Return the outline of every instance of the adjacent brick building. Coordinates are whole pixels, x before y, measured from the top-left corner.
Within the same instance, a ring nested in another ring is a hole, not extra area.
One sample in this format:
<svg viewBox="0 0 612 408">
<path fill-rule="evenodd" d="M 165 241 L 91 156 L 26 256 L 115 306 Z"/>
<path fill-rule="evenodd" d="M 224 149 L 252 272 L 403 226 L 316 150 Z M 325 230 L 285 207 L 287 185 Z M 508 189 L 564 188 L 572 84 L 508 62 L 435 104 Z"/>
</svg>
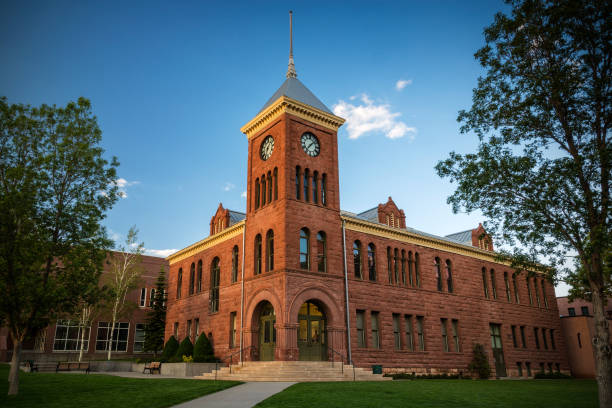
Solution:
<svg viewBox="0 0 612 408">
<path fill-rule="evenodd" d="M 240 352 L 245 360 L 322 360 L 350 356 L 356 366 L 383 365 L 385 370 L 421 373 L 466 372 L 475 343 L 484 344 L 497 376 L 528 376 L 539 370 L 569 371 L 553 285 L 539 274 L 514 274 L 509 265 L 497 263 L 492 242 L 482 227 L 442 237 L 407 228 L 405 214 L 391 199 L 359 215 L 340 210 L 337 131 L 345 120 L 335 115 L 297 79 L 291 62 L 286 81 L 253 119 L 240 130 L 248 137 L 247 203 L 246 214 L 225 209 L 221 204 L 211 220 L 210 236 L 168 257 L 170 265 L 166 337 L 194 337 L 203 332 L 211 337 L 218 357 Z"/>
</svg>

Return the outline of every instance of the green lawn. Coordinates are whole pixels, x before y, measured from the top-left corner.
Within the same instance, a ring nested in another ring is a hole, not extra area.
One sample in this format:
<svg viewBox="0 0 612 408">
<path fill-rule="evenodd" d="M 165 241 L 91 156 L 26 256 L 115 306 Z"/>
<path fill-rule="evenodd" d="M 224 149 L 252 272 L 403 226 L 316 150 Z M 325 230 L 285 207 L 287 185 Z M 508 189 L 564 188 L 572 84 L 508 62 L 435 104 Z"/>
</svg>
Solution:
<svg viewBox="0 0 612 408">
<path fill-rule="evenodd" d="M 135 407 L 160 408 L 167 407 L 227 388 L 239 384 L 239 382 L 225 381 L 214 381 L 179 379 L 137 379 L 95 374 L 49 373 L 21 373 L 19 395 L 15 397 L 7 397 L 9 365 L 1 364 L 0 369 L 0 407 L 18 407 L 29 408 L 40 407 L 51 408 L 55 407 L 70 408 L 110 408 L 115 407 L 128 408 Z"/>
<path fill-rule="evenodd" d="M 320 383 L 304 383 L 296 384 L 256 405 L 256 407 L 280 407 L 284 408 L 301 407 L 382 407 L 386 408 L 395 407 L 407 408 L 412 407 L 461 408 L 466 407 L 499 408 L 514 407 L 527 408 L 534 407 L 575 408 L 598 407 L 597 388 L 595 380 L 510 380 L 488 381 L 464 380 L 416 380 L 412 381 Z"/>
</svg>

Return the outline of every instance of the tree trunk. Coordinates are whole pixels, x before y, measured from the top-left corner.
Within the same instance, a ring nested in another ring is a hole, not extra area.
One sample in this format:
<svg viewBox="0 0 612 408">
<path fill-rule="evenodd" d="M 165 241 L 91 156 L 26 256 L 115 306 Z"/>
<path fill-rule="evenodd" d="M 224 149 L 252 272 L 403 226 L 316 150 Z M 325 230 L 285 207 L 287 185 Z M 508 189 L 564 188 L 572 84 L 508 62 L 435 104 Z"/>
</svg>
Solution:
<svg viewBox="0 0 612 408">
<path fill-rule="evenodd" d="M 85 328 L 83 327 L 80 328 L 81 332 L 80 339 L 80 344 L 79 357 L 78 361 L 81 362 L 82 360 L 84 348 L 84 342 L 85 332 Z"/>
<path fill-rule="evenodd" d="M 604 306 L 605 296 L 602 289 L 598 288 L 592 291 L 592 300 L 594 315 L 595 331 L 595 335 L 592 340 L 596 358 L 596 376 L 598 387 L 600 407 L 605 408 L 612 407 L 612 353 L 610 345 L 610 340 L 609 325 L 604 312 Z"/>
<path fill-rule="evenodd" d="M 108 348 L 107 360 L 111 360 L 112 346 L 114 334 L 114 330 L 116 322 L 116 314 L 114 311 L 113 314 L 112 323 L 110 333 L 110 338 L 107 344 Z"/>
<path fill-rule="evenodd" d="M 9 386 L 8 395 L 17 395 L 19 387 L 19 369 L 21 353 L 22 345 L 22 341 L 20 340 L 13 339 L 13 353 L 11 361 L 11 366 L 9 374 Z"/>
</svg>

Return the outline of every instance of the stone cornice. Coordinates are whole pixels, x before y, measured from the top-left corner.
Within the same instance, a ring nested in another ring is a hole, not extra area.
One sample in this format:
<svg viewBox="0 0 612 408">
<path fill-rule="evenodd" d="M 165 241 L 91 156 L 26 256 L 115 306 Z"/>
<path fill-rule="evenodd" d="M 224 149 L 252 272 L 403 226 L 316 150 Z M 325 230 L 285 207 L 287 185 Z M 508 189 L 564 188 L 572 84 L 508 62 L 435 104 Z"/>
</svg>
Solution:
<svg viewBox="0 0 612 408">
<path fill-rule="evenodd" d="M 166 258 L 170 265 L 183 260 L 205 249 L 209 248 L 234 237 L 241 234 L 244 228 L 245 221 L 243 220 L 216 234 L 208 237 L 185 248 L 171 255 Z"/>
<path fill-rule="evenodd" d="M 240 129 L 249 139 L 284 113 L 288 113 L 309 121 L 326 128 L 335 131 L 345 122 L 345 119 L 323 111 L 293 99 L 285 96 L 282 96 L 273 103 Z"/>
</svg>

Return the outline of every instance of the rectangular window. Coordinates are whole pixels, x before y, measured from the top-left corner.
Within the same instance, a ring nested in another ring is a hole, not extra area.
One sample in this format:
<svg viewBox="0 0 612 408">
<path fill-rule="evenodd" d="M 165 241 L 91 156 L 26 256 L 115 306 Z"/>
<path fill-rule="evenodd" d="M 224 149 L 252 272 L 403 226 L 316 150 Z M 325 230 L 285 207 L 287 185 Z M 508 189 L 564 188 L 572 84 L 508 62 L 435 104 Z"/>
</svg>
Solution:
<svg viewBox="0 0 612 408">
<path fill-rule="evenodd" d="M 541 329 L 542 333 L 542 337 L 543 341 L 544 349 L 548 350 L 548 343 L 546 335 L 546 329 L 544 328 Z"/>
<path fill-rule="evenodd" d="M 484 293 L 485 298 L 489 298 L 488 286 L 487 282 L 486 269 L 484 268 L 482 268 L 482 277 Z"/>
<path fill-rule="evenodd" d="M 530 377 L 532 376 L 531 366 L 530 362 L 526 362 L 525 364 L 527 372 L 527 376 Z"/>
<path fill-rule="evenodd" d="M 129 322 L 116 322 L 114 330 L 111 329 L 112 323 L 108 322 L 99 322 L 98 326 L 96 342 L 96 351 L 105 351 L 109 349 L 109 343 L 113 344 L 110 347 L 112 351 L 127 352 L 127 346 L 129 330 Z M 110 335 L 112 330 L 112 336 Z"/>
<path fill-rule="evenodd" d="M 492 349 L 502 349 L 501 325 L 497 324 L 490 324 L 490 333 L 491 339 Z"/>
<path fill-rule="evenodd" d="M 373 312 L 375 311 L 371 312 L 371 321 L 372 343 L 372 347 L 377 349 L 380 348 L 380 343 L 379 320 L 379 312 Z"/>
<path fill-rule="evenodd" d="M 588 316 L 589 314 L 588 306 L 582 306 L 581 309 L 581 314 L 585 316 Z"/>
<path fill-rule="evenodd" d="M 357 333 L 358 347 L 364 348 L 366 347 L 365 334 L 365 330 L 364 326 L 365 320 L 365 312 L 362 310 L 357 310 L 356 315 L 356 323 Z"/>
<path fill-rule="evenodd" d="M 156 289 L 154 288 L 153 287 L 150 291 L 149 307 L 153 307 L 155 297 L 155 293 Z"/>
<path fill-rule="evenodd" d="M 133 350 L 135 353 L 138 352 L 143 352 L 144 350 L 145 328 L 145 324 L 141 323 L 137 323 L 135 326 L 135 330 Z"/>
<path fill-rule="evenodd" d="M 424 329 L 423 320 L 424 320 L 423 316 L 417 316 L 416 318 L 417 328 L 418 346 L 420 351 L 424 351 L 425 349 L 424 336 Z"/>
<path fill-rule="evenodd" d="M 460 352 L 461 350 L 459 338 L 458 327 L 458 320 L 454 319 L 452 321 L 453 340 L 455 351 L 456 352 Z"/>
<path fill-rule="evenodd" d="M 523 376 L 523 371 L 521 362 L 517 362 L 517 364 L 518 376 L 521 377 Z"/>
<path fill-rule="evenodd" d="M 178 336 L 179 324 L 180 323 L 176 322 L 174 324 L 173 331 L 174 338 L 178 340 Z"/>
<path fill-rule="evenodd" d="M 189 337 L 191 339 L 192 320 L 187 320 L 186 331 L 186 337 Z"/>
<path fill-rule="evenodd" d="M 396 351 L 401 349 L 400 320 L 400 315 L 398 314 L 393 314 L 393 327 L 394 341 Z"/>
<path fill-rule="evenodd" d="M 231 312 L 230 315 L 230 348 L 232 348 L 236 347 L 236 312 Z"/>
<path fill-rule="evenodd" d="M 448 338 L 447 331 L 447 319 L 445 318 L 441 318 L 440 320 L 441 324 L 441 328 L 442 340 L 443 351 L 448 352 L 449 350 Z"/>
<path fill-rule="evenodd" d="M 145 307 L 146 305 L 146 292 L 147 292 L 146 288 L 141 288 L 140 299 L 139 306 L 141 307 Z"/>
<path fill-rule="evenodd" d="M 545 372 L 545 364 L 544 362 L 540 362 L 540 372 L 543 373 Z"/>
<path fill-rule="evenodd" d="M 197 342 L 197 339 L 199 335 L 199 318 L 195 318 L 197 319 L 194 319 L 194 329 L 195 339 Z"/>
<path fill-rule="evenodd" d="M 81 347 L 81 338 L 83 338 L 83 346 L 84 352 L 88 350 L 90 331 L 90 327 L 81 327 L 78 321 L 64 320 L 58 320 L 56 326 L 53 350 L 56 351 L 80 351 Z"/>
<path fill-rule="evenodd" d="M 568 312 L 569 316 L 576 316 L 575 308 L 571 307 L 569 309 L 568 307 Z"/>
<path fill-rule="evenodd" d="M 516 326 L 512 325 L 511 328 L 512 337 L 513 345 L 516 349 L 518 346 L 518 345 L 516 333 Z"/>
<path fill-rule="evenodd" d="M 520 332 L 521 336 L 522 348 L 527 348 L 526 341 L 525 330 L 525 326 L 520 326 Z"/>
<path fill-rule="evenodd" d="M 554 338 L 554 329 L 550 329 L 550 336 L 551 346 L 553 350 L 556 350 L 556 346 Z"/>
<path fill-rule="evenodd" d="M 526 283 L 528 292 L 529 302 L 530 305 L 533 305 L 533 299 L 531 287 L 530 279 L 528 276 L 526 279 Z"/>
<path fill-rule="evenodd" d="M 495 276 L 495 272 L 492 268 L 490 272 L 491 282 L 491 289 L 492 297 L 493 299 L 497 299 L 496 284 Z"/>
<path fill-rule="evenodd" d="M 539 338 L 539 332 L 537 327 L 534 327 L 534 337 L 535 341 L 536 349 L 540 349 Z"/>
<path fill-rule="evenodd" d="M 406 347 L 409 351 L 413 351 L 414 350 L 414 346 L 412 328 L 412 316 L 410 315 L 405 315 L 405 323 L 406 343 Z"/>
</svg>

